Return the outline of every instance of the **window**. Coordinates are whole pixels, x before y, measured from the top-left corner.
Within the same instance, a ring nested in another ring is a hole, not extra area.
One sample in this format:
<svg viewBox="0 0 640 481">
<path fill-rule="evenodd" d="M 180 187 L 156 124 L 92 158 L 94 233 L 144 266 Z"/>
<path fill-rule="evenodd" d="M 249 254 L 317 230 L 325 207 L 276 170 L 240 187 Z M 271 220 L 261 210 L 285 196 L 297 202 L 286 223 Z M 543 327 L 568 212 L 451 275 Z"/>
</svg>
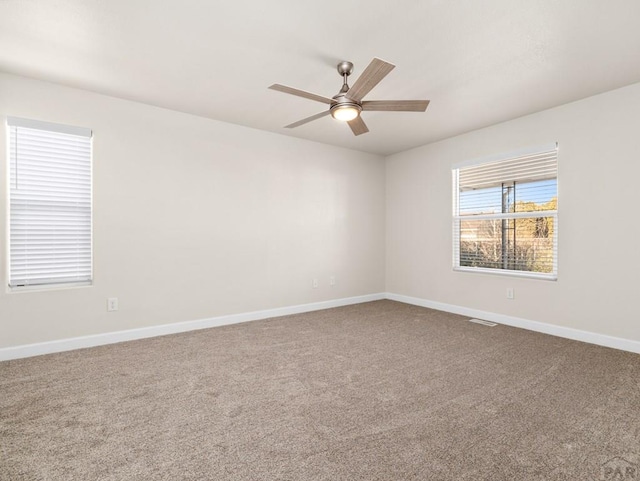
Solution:
<svg viewBox="0 0 640 481">
<path fill-rule="evenodd" d="M 546 147 L 529 150 L 498 158 L 470 162 L 458 165 L 453 169 L 454 193 L 453 237 L 454 241 L 454 269 L 458 270 L 513 274 L 552 279 L 557 279 L 557 143 Z"/>
<path fill-rule="evenodd" d="M 90 283 L 92 279 L 92 253 L 91 130 L 10 117 L 6 120 L 9 128 L 9 286 L 13 288 L 76 283 Z"/>
</svg>

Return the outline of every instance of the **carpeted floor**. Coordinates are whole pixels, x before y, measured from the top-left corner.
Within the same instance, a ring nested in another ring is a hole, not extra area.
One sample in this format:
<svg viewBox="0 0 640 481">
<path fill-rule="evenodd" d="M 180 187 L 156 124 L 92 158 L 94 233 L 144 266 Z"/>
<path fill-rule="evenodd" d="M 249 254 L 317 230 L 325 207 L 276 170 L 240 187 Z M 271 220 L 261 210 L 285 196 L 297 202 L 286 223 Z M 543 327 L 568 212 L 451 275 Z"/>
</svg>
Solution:
<svg viewBox="0 0 640 481">
<path fill-rule="evenodd" d="M 494 480 L 640 480 L 640 356 L 503 326 L 487 327 L 470 323 L 463 317 L 386 300 L 364 304 L 21 360 L 0 363 L 0 480 L 334 480 Z"/>
</svg>

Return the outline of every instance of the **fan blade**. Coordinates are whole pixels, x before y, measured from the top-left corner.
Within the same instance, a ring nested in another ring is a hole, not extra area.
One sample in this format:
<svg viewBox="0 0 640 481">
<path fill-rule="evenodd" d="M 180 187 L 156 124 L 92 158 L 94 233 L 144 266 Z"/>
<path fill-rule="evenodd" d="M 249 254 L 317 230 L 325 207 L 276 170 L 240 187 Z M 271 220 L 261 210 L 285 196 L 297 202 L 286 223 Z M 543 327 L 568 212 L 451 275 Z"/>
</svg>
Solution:
<svg viewBox="0 0 640 481">
<path fill-rule="evenodd" d="M 327 115 L 329 115 L 330 111 L 328 110 L 323 112 L 322 112 L 306 118 L 285 126 L 285 128 L 294 128 L 307 123 L 323 117 Z"/>
<path fill-rule="evenodd" d="M 297 96 L 331 105 L 333 103 L 335 103 L 335 100 L 301 90 L 286 86 L 278 84 L 274 84 L 269 87 L 270 89 Z"/>
<path fill-rule="evenodd" d="M 369 130 L 362 118 L 359 116 L 352 120 L 347 122 L 349 126 L 356 137 L 357 136 L 369 132 Z"/>
<path fill-rule="evenodd" d="M 428 106 L 430 101 L 428 100 L 381 100 L 379 101 L 362 101 L 362 107 L 363 111 L 409 111 L 424 112 Z"/>
<path fill-rule="evenodd" d="M 374 58 L 346 94 L 346 97 L 351 100 L 360 101 L 368 93 L 389 73 L 396 66 L 377 58 Z"/>
</svg>

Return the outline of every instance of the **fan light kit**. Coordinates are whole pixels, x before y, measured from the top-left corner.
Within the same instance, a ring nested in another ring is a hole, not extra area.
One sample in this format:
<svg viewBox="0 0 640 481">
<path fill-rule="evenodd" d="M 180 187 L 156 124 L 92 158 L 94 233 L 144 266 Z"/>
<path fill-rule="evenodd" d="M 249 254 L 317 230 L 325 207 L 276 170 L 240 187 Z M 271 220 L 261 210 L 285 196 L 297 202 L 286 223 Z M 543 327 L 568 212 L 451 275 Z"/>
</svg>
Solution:
<svg viewBox="0 0 640 481">
<path fill-rule="evenodd" d="M 358 117 L 361 111 L 361 107 L 356 104 L 350 105 L 352 104 L 340 105 L 336 104 L 336 105 L 330 108 L 331 114 L 334 119 L 342 121 L 350 121 Z"/>
<path fill-rule="evenodd" d="M 348 123 L 355 136 L 363 134 L 369 131 L 360 114 L 364 111 L 415 111 L 424 112 L 429 104 L 429 100 L 394 100 L 362 101 L 363 97 L 373 89 L 395 66 L 375 57 L 364 71 L 351 87 L 348 84 L 348 77 L 353 73 L 353 63 L 346 61 L 339 62 L 336 69 L 343 79 L 343 84 L 338 94 L 330 98 L 278 84 L 272 85 L 268 88 L 275 90 L 324 103 L 330 106 L 328 110 L 288 125 L 284 128 L 294 128 L 330 114 L 334 119 Z"/>
</svg>

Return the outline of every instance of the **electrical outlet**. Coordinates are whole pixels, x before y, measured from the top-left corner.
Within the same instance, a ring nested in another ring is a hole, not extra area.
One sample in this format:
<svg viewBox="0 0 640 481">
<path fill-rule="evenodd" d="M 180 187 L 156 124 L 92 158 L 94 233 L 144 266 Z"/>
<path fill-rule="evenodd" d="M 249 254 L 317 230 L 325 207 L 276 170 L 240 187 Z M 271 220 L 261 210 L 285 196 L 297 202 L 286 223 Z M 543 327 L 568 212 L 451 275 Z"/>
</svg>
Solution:
<svg viewBox="0 0 640 481">
<path fill-rule="evenodd" d="M 108 298 L 107 301 L 107 311 L 110 312 L 117 311 L 118 309 L 118 298 Z"/>
<path fill-rule="evenodd" d="M 336 280 L 335 276 L 330 276 L 329 281 L 329 285 L 331 286 L 335 286 L 336 284 Z"/>
<path fill-rule="evenodd" d="M 506 293 L 506 298 L 510 300 L 513 300 L 514 298 L 514 289 L 512 288 L 507 288 Z"/>
<path fill-rule="evenodd" d="M 319 282 L 317 278 L 314 278 L 312 281 L 312 287 L 314 288 L 318 288 L 319 286 Z"/>
</svg>

